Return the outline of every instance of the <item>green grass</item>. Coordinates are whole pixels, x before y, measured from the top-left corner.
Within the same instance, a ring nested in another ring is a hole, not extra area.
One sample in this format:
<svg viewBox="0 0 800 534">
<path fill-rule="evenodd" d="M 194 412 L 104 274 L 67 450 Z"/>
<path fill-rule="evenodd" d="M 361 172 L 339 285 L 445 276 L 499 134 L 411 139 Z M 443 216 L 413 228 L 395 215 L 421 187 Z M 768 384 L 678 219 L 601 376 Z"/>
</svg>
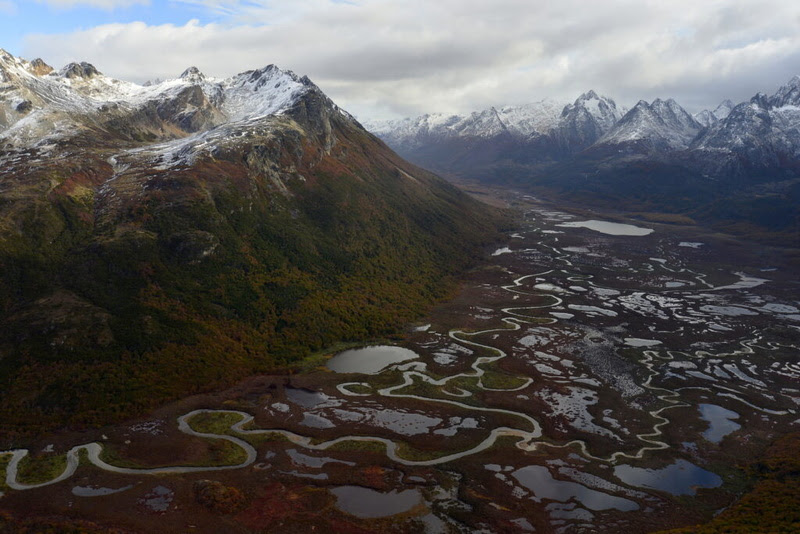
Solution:
<svg viewBox="0 0 800 534">
<path fill-rule="evenodd" d="M 228 413 L 212 413 L 197 414 L 189 420 L 189 424 L 192 429 L 198 432 L 220 435 L 227 435 L 236 437 L 246 442 L 255 447 L 268 442 L 291 442 L 286 436 L 280 433 L 267 431 L 254 434 L 237 432 L 229 428 L 234 424 L 240 421 L 243 417 L 238 414 Z M 258 430 L 252 427 L 252 422 L 244 427 L 249 430 Z"/>
<path fill-rule="evenodd" d="M 25 484 L 39 484 L 53 480 L 63 473 L 67 465 L 66 454 L 49 453 L 35 456 L 27 455 L 20 461 L 18 471 L 18 482 Z"/>
<path fill-rule="evenodd" d="M 353 452 L 361 452 L 381 454 L 385 454 L 386 450 L 384 443 L 372 441 L 348 440 L 339 442 L 329 447 L 326 451 Z"/>
<path fill-rule="evenodd" d="M 482 384 L 487 388 L 505 390 L 512 390 L 521 387 L 526 383 L 526 379 L 516 376 L 494 371 L 487 370 L 481 378 Z"/>
<path fill-rule="evenodd" d="M 398 442 L 396 452 L 399 457 L 410 461 L 426 461 L 435 460 L 464 451 L 460 450 L 433 450 L 431 451 L 418 449 L 405 442 Z"/>
<path fill-rule="evenodd" d="M 347 390 L 357 394 L 372 394 L 376 392 L 371 386 L 367 386 L 362 384 L 351 384 L 346 387 Z"/>
<path fill-rule="evenodd" d="M 477 386 L 477 379 L 455 379 L 449 382 L 444 386 L 440 386 L 434 385 L 414 377 L 412 384 L 395 392 L 395 394 L 404 395 L 414 395 L 431 399 L 438 399 L 454 401 L 469 405 L 481 405 L 480 401 L 473 396 L 465 397 L 458 397 L 446 394 L 442 391 L 443 387 L 447 390 L 454 392 L 459 388 L 472 392 L 481 391 Z M 470 383 L 471 387 L 463 387 L 457 384 Z"/>
<path fill-rule="evenodd" d="M 144 465 L 121 455 L 120 451 L 112 445 L 104 442 L 103 448 L 99 456 L 101 460 L 113 466 L 126 468 L 139 469 L 144 469 L 164 466 L 158 466 Z"/>
<path fill-rule="evenodd" d="M 4 492 L 10 490 L 6 484 L 6 466 L 10 463 L 11 459 L 11 455 L 0 455 L 0 491 Z"/>
<path fill-rule="evenodd" d="M 212 441 L 209 445 L 209 456 L 203 461 L 194 465 L 205 467 L 210 467 L 234 465 L 244 462 L 247 458 L 246 451 L 241 447 L 226 440 L 219 439 Z"/>
<path fill-rule="evenodd" d="M 244 417 L 239 414 L 233 413 L 204 412 L 193 416 L 188 422 L 189 426 L 196 432 L 219 435 L 231 435 L 240 436 L 240 434 L 231 430 L 231 426 L 241 421 Z"/>
<path fill-rule="evenodd" d="M 203 459 L 190 464 L 182 463 L 166 463 L 155 465 L 144 465 L 121 455 L 119 451 L 112 446 L 105 444 L 100 457 L 105 462 L 115 466 L 136 469 L 149 469 L 181 466 L 192 467 L 212 467 L 232 465 L 242 463 L 246 458 L 246 452 L 240 446 L 223 439 L 207 439 L 209 454 Z"/>
</svg>

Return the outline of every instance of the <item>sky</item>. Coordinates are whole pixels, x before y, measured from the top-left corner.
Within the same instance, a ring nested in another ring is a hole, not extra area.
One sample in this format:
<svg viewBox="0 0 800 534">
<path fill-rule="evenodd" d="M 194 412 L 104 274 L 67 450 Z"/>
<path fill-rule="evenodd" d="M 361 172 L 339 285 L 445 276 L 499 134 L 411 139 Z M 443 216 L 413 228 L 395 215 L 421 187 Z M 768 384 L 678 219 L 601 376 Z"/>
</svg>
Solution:
<svg viewBox="0 0 800 534">
<path fill-rule="evenodd" d="M 494 106 L 525 104 L 547 98 L 570 101 L 591 88 L 630 107 L 640 99 L 674 98 L 691 112 L 714 108 L 724 99 L 742 102 L 760 91 L 770 94 L 800 71 L 800 2 L 794 0 L 53 0 L 0 0 L 0 48 L 29 60 L 39 56 L 57 69 L 70 61 L 88 61 L 108 76 L 138 82 L 175 77 L 194 64 L 208 76 L 223 77 L 272 64 L 308 76 L 341 106 L 363 120 L 414 116 L 429 112 L 466 113 Z"/>
</svg>

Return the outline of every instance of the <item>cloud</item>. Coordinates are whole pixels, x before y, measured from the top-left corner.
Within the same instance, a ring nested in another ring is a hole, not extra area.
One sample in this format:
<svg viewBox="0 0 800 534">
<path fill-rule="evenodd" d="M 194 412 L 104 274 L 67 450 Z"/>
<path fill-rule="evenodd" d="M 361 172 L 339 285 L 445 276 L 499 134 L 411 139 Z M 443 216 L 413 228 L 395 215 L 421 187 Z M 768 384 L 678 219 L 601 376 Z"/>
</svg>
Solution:
<svg viewBox="0 0 800 534">
<path fill-rule="evenodd" d="M 0 0 L 0 13 L 10 15 L 17 14 L 17 7 L 14 1 L 8 0 Z"/>
<path fill-rule="evenodd" d="M 59 9 L 69 9 L 79 7 L 93 7 L 111 10 L 118 8 L 124 8 L 136 5 L 146 5 L 150 3 L 150 0 L 37 0 L 38 3 L 44 3 L 51 7 Z"/>
<path fill-rule="evenodd" d="M 273 63 L 309 76 L 341 105 L 361 117 L 417 114 L 434 111 L 465 112 L 490 106 L 531 102 L 548 96 L 569 101 L 590 87 L 630 105 L 640 98 L 673 97 L 694 110 L 713 106 L 726 97 L 740 102 L 758 91 L 770 92 L 800 70 L 800 3 L 777 0 L 726 2 L 616 0 L 606 2 L 523 0 L 405 0 L 307 1 L 172 0 L 223 15 L 212 25 L 191 21 L 183 25 L 111 24 L 60 35 L 31 35 L 26 38 L 25 52 L 58 64 L 77 59 L 91 61 L 109 75 L 138 81 L 175 76 L 193 63 L 209 75 L 224 76 Z"/>
</svg>

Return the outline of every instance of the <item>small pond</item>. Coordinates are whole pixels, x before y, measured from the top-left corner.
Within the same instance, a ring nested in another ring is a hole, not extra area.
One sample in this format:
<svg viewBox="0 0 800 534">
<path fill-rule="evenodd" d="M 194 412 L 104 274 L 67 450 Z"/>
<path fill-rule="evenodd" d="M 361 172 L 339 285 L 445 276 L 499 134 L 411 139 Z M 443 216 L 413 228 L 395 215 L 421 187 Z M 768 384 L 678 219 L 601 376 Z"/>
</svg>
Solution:
<svg viewBox="0 0 800 534">
<path fill-rule="evenodd" d="M 716 474 L 701 468 L 685 460 L 681 459 L 670 465 L 661 469 L 649 469 L 636 467 L 628 465 L 620 465 L 614 468 L 614 475 L 627 484 L 638 487 L 649 488 L 668 492 L 674 495 L 694 495 L 697 488 L 716 488 L 722 484 L 722 479 Z"/>
<path fill-rule="evenodd" d="M 105 496 L 125 491 L 129 489 L 133 488 L 133 484 L 119 488 L 112 488 L 89 486 L 76 486 L 72 488 L 72 494 L 81 497 L 90 497 Z"/>
<path fill-rule="evenodd" d="M 375 518 L 386 517 L 406 512 L 423 502 L 421 493 L 415 489 L 400 491 L 395 490 L 384 493 L 363 487 L 355 486 L 341 486 L 330 490 L 337 498 L 336 507 L 342 511 L 360 518 Z"/>
<path fill-rule="evenodd" d="M 396 346 L 370 346 L 362 348 L 347 350 L 336 355 L 327 362 L 327 367 L 331 370 L 338 373 L 350 373 L 377 374 L 391 365 L 418 358 L 418 354 L 411 350 Z"/>
<path fill-rule="evenodd" d="M 529 466 L 514 471 L 511 475 L 525 487 L 533 492 L 536 497 L 558 501 L 566 502 L 574 498 L 589 510 L 603 510 L 614 509 L 622 511 L 630 511 L 639 509 L 638 504 L 631 500 L 607 494 L 587 487 L 576 482 L 564 481 L 553 478 L 546 466 Z"/>
<path fill-rule="evenodd" d="M 702 418 L 710 424 L 709 428 L 703 433 L 703 437 L 707 440 L 713 443 L 718 443 L 727 435 L 739 429 L 741 426 L 732 420 L 739 418 L 739 414 L 735 412 L 713 404 L 700 404 L 699 408 Z"/>
</svg>

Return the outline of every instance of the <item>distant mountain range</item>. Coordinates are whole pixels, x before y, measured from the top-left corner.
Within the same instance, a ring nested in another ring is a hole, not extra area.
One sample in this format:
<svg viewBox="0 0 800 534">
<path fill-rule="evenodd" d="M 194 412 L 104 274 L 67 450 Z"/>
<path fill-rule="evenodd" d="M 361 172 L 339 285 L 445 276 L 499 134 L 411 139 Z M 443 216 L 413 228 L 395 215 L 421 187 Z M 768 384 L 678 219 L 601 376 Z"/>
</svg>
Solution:
<svg viewBox="0 0 800 534">
<path fill-rule="evenodd" d="M 471 263 L 496 236 L 505 215 L 468 197 L 447 182 L 401 159 L 338 107 L 310 79 L 270 66 L 221 80 L 208 78 L 192 67 L 175 79 L 144 86 L 112 79 L 87 63 L 72 63 L 57 72 L 40 60 L 27 61 L 0 50 L 0 391 L 0 444 L 17 432 L 29 433 L 62 425 L 101 424 L 189 393 L 220 386 L 248 374 L 285 368 L 300 358 L 341 340 L 363 340 L 392 333 L 447 293 L 449 278 Z"/>
<path fill-rule="evenodd" d="M 522 106 L 511 106 L 498 109 L 492 108 L 465 116 L 435 114 L 401 120 L 366 122 L 365 126 L 402 154 L 415 157 L 419 154 L 432 153 L 431 145 L 455 146 L 459 142 L 478 142 L 519 147 L 529 143 L 539 158 L 548 159 L 573 153 L 590 146 L 623 117 L 625 109 L 618 109 L 613 100 L 599 96 L 593 91 L 589 91 L 569 105 L 550 99 Z"/>
<path fill-rule="evenodd" d="M 413 119 L 367 123 L 367 127 L 407 159 L 441 174 L 536 189 L 563 198 L 598 205 L 614 204 L 637 210 L 678 212 L 728 226 L 741 223 L 754 225 L 744 233 L 770 232 L 781 238 L 797 238 L 800 225 L 798 202 L 800 188 L 800 77 L 796 76 L 771 96 L 759 93 L 750 100 L 736 105 L 727 99 L 713 111 L 705 110 L 693 116 L 672 99 L 639 102 L 629 110 L 622 109 L 611 99 L 589 91 L 566 106 L 547 100 L 530 105 L 486 110 L 466 116 L 426 115 Z"/>
</svg>

